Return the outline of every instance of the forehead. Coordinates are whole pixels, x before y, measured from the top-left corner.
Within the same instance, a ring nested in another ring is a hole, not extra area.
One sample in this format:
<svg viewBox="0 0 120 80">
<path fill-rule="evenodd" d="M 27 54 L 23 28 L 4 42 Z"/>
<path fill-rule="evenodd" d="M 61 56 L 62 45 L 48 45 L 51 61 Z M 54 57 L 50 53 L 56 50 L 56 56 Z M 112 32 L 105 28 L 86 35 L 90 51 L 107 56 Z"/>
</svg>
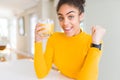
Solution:
<svg viewBox="0 0 120 80">
<path fill-rule="evenodd" d="M 68 5 L 69 4 L 63 4 L 60 8 L 58 12 L 58 13 L 63 14 L 65 14 L 71 11 L 74 11 L 76 13 L 80 12 L 79 11 L 76 7 Z"/>
</svg>

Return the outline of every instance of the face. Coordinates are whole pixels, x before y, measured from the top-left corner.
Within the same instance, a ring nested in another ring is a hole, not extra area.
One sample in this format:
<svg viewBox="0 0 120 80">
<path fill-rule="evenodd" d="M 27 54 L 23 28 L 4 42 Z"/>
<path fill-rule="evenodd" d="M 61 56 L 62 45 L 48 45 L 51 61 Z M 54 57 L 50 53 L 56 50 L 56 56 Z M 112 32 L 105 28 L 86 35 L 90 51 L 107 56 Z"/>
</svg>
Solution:
<svg viewBox="0 0 120 80">
<path fill-rule="evenodd" d="M 78 9 L 72 6 L 66 5 L 68 4 L 63 4 L 58 11 L 58 19 L 61 26 L 65 34 L 70 37 L 73 36 L 74 36 L 80 33 L 80 21 L 82 20 L 83 14 L 83 12 L 81 15 Z"/>
</svg>

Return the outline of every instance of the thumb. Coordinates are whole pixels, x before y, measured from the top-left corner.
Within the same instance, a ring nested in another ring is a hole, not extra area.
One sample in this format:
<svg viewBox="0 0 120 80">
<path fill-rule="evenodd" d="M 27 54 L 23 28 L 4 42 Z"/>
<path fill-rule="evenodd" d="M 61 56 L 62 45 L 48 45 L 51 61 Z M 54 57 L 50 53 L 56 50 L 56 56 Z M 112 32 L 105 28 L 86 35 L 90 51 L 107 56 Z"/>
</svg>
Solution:
<svg viewBox="0 0 120 80">
<path fill-rule="evenodd" d="M 92 36 L 95 32 L 95 26 L 92 26 L 91 31 L 92 29 Z"/>
</svg>

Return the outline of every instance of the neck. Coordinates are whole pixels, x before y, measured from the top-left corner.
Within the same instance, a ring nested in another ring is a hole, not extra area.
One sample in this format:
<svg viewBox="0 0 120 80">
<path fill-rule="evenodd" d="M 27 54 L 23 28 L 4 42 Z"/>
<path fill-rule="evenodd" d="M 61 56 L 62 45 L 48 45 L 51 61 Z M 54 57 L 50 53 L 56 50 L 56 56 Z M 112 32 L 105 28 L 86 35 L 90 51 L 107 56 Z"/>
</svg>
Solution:
<svg viewBox="0 0 120 80">
<path fill-rule="evenodd" d="M 79 28 L 76 32 L 77 33 L 73 36 L 77 35 L 83 31 Z"/>
</svg>

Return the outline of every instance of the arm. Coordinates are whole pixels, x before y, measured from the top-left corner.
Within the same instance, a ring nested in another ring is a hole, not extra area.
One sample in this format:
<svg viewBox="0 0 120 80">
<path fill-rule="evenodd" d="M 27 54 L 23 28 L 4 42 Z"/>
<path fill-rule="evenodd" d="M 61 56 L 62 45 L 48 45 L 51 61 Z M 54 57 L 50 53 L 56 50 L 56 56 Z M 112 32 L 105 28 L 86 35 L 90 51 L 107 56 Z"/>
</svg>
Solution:
<svg viewBox="0 0 120 80">
<path fill-rule="evenodd" d="M 101 51 L 99 49 L 95 48 L 90 48 L 88 51 L 88 53 L 83 64 L 83 66 L 78 75 L 77 80 L 97 80 L 98 76 L 98 68 L 99 62 L 101 55 Z"/>
<path fill-rule="evenodd" d="M 42 48 L 42 43 L 35 43 L 35 48 L 34 61 L 34 65 L 37 77 L 40 78 L 41 78 L 45 77 L 48 73 L 52 65 L 53 53 L 53 49 L 49 42 L 48 43 L 46 49 L 46 51 L 43 55 Z"/>
<path fill-rule="evenodd" d="M 39 24 L 36 25 L 35 34 L 35 45 L 34 60 L 34 66 L 36 74 L 38 78 L 42 78 L 46 76 L 48 73 L 52 65 L 53 53 L 53 48 L 51 44 L 53 43 L 51 43 L 52 41 L 51 42 L 49 38 L 48 40 L 45 53 L 43 53 L 42 48 L 42 42 L 41 42 L 43 38 L 44 40 L 44 37 L 40 37 L 42 36 L 38 35 L 42 33 L 41 29 L 44 27 L 39 26 Z"/>
<path fill-rule="evenodd" d="M 78 80 L 97 80 L 98 78 L 98 71 L 99 63 L 101 55 L 101 51 L 97 48 L 94 47 L 90 47 L 84 61 L 82 68 L 79 73 L 77 79 Z M 105 33 L 105 29 L 104 29 L 100 27 L 92 27 L 92 43 L 98 45 L 99 45 L 101 41 L 103 36 Z M 89 47 L 91 45 L 90 43 Z"/>
</svg>

